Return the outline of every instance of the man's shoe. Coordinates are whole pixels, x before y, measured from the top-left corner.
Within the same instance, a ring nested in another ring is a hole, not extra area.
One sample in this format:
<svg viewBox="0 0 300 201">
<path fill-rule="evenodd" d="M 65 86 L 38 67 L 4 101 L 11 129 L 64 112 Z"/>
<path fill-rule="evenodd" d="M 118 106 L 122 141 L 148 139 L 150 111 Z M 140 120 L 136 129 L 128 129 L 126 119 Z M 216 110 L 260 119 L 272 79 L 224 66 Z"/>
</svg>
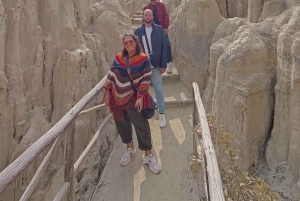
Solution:
<svg viewBox="0 0 300 201">
<path fill-rule="evenodd" d="M 159 114 L 159 124 L 160 128 L 164 128 L 166 126 L 166 122 L 165 115 L 163 114 Z"/>
<path fill-rule="evenodd" d="M 166 70 L 168 74 L 171 74 L 172 72 L 172 66 L 170 61 L 167 65 L 167 69 Z"/>
<path fill-rule="evenodd" d="M 121 166 L 125 166 L 131 161 L 131 157 L 136 153 L 136 149 L 135 147 L 133 148 L 128 148 L 127 146 L 126 150 L 121 158 L 120 163 Z"/>
<path fill-rule="evenodd" d="M 147 156 L 144 154 L 143 153 L 142 160 L 143 160 L 143 164 L 148 164 L 150 169 L 153 173 L 158 174 L 161 172 L 161 168 L 157 161 L 155 157 L 155 154 L 153 153 L 151 154 L 148 156 Z"/>
</svg>

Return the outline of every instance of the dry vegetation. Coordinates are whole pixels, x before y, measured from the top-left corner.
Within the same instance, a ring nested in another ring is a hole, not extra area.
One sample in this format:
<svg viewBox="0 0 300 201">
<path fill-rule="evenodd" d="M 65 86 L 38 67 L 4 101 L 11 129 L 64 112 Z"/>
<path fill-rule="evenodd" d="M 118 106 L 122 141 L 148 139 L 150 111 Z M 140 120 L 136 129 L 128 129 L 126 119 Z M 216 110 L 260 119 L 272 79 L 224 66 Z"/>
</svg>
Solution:
<svg viewBox="0 0 300 201">
<path fill-rule="evenodd" d="M 225 127 L 218 125 L 215 116 L 208 116 L 208 121 L 213 142 L 216 150 L 223 186 L 226 201 L 277 201 L 277 195 L 271 191 L 270 186 L 261 179 L 254 175 L 250 175 L 247 171 L 241 169 L 237 164 L 239 158 L 238 152 L 236 152 L 232 144 L 232 136 L 227 132 Z M 198 159 L 193 155 L 192 161 L 189 167 L 190 171 L 204 171 L 200 164 L 203 164 L 203 159 L 200 155 Z M 195 128 L 195 132 L 199 134 L 200 139 L 201 137 L 199 125 Z"/>
</svg>

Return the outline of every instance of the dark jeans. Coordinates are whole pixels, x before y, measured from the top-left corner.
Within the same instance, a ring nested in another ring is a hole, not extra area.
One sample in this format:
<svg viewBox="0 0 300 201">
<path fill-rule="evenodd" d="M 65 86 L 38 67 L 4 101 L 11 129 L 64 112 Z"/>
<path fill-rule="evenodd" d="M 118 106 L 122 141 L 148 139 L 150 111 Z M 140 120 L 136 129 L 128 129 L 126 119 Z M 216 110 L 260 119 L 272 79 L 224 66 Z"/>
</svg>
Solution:
<svg viewBox="0 0 300 201">
<path fill-rule="evenodd" d="M 170 41 L 168 35 L 165 35 L 166 44 L 167 48 L 167 63 L 172 62 L 172 57 L 171 46 Z"/>
<path fill-rule="evenodd" d="M 135 129 L 140 150 L 146 150 L 144 151 L 150 150 L 152 149 L 151 134 L 150 128 L 149 124 L 148 119 L 142 118 L 142 114 L 137 112 L 137 109 L 133 107 L 130 108 L 123 111 L 124 116 L 124 120 L 122 121 L 115 121 L 116 127 L 119 134 L 121 138 L 123 143 L 127 144 L 131 142 L 132 142 L 132 124 L 131 126 L 132 123 Z"/>
</svg>

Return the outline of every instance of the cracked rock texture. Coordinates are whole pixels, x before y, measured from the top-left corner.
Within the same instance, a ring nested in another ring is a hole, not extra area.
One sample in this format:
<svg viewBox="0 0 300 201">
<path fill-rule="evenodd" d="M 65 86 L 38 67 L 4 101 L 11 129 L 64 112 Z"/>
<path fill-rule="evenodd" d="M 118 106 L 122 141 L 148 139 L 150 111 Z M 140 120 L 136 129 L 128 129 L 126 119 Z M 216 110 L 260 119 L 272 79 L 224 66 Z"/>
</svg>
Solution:
<svg viewBox="0 0 300 201">
<path fill-rule="evenodd" d="M 239 151 L 241 156 L 240 165 L 251 172 L 257 171 L 259 158 L 265 153 L 269 167 L 274 167 L 278 164 L 286 162 L 294 175 L 294 182 L 300 186 L 300 125 L 299 121 L 300 117 L 299 59 L 300 51 L 300 0 L 258 0 L 240 1 L 204 0 L 194 1 L 182 0 L 180 4 L 171 11 L 171 17 L 170 36 L 173 50 L 174 64 L 178 69 L 181 78 L 184 84 L 189 87 L 193 81 L 199 84 L 200 92 L 207 112 L 215 115 L 219 123 L 227 127 L 228 131 L 233 135 L 234 145 Z"/>
<path fill-rule="evenodd" d="M 83 0 L 0 0 L 0 154 L 0 172 L 48 130 L 71 108 L 106 75 L 115 53 L 121 50 L 122 46 L 121 36 L 126 32 L 132 32 L 132 26 L 125 0 Z M 97 122 L 107 111 L 100 111 L 80 116 L 76 122 L 75 147 L 75 155 L 78 156 L 80 151 L 85 147 L 94 131 Z M 11 201 L 18 200 L 33 176 L 47 150 L 38 159 L 33 162 L 25 172 L 0 195 L 0 201 Z M 63 163 L 63 145 L 61 145 L 34 192 L 46 191 Z M 91 107 L 100 103 L 102 96 L 100 93 L 87 107 Z"/>
</svg>

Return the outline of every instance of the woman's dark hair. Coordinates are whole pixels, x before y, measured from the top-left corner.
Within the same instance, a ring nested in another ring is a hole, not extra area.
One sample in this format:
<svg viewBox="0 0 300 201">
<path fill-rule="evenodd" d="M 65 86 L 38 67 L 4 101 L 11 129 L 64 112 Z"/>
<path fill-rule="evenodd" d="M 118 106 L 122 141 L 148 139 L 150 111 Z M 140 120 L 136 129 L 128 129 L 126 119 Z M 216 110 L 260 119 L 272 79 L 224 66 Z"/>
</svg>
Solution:
<svg viewBox="0 0 300 201">
<path fill-rule="evenodd" d="M 135 41 L 136 45 L 136 51 L 135 55 L 139 55 L 142 51 L 141 45 L 139 39 L 136 35 L 132 34 L 125 34 L 123 37 L 123 43 L 125 39 L 125 37 L 133 37 L 131 38 Z M 125 46 L 122 51 L 122 55 L 124 58 L 127 54 L 128 56 L 128 52 L 125 48 Z"/>
</svg>

